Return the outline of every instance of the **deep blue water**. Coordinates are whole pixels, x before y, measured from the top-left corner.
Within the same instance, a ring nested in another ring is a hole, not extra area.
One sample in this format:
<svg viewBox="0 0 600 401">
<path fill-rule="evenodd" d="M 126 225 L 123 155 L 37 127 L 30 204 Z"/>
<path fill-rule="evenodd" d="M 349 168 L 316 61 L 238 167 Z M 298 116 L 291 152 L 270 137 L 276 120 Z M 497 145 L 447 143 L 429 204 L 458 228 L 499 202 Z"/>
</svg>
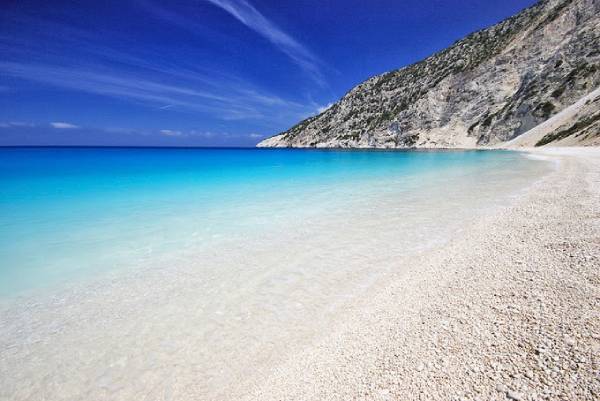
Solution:
<svg viewBox="0 0 600 401">
<path fill-rule="evenodd" d="M 30 290 L 112 269 L 123 269 L 142 265 L 150 259 L 204 246 L 243 233 L 247 238 L 275 226 L 293 226 L 293 221 L 308 213 L 325 215 L 367 195 L 419 190 L 432 185 L 451 185 L 460 181 L 475 185 L 515 174 L 536 163 L 517 153 L 501 151 L 447 151 L 425 152 L 312 150 L 120 148 L 1 148 L 0 156 L 0 296 Z"/>
</svg>

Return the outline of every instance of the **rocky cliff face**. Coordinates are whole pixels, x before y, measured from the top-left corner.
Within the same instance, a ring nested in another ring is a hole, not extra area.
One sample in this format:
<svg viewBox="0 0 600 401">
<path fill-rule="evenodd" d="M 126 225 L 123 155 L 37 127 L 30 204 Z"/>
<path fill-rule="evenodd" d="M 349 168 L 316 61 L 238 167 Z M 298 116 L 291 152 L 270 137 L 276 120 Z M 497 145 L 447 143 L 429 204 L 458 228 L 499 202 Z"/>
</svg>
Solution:
<svg viewBox="0 0 600 401">
<path fill-rule="evenodd" d="M 470 147 L 492 145 L 511 140 L 550 118 L 600 86 L 600 0 L 543 0 L 535 5 L 496 25 L 468 36 L 447 49 L 413 65 L 371 78 L 354 88 L 330 108 L 318 115 L 307 119 L 284 132 L 261 142 L 258 146 L 269 147 L 368 147 L 391 148 L 426 147 Z"/>
</svg>

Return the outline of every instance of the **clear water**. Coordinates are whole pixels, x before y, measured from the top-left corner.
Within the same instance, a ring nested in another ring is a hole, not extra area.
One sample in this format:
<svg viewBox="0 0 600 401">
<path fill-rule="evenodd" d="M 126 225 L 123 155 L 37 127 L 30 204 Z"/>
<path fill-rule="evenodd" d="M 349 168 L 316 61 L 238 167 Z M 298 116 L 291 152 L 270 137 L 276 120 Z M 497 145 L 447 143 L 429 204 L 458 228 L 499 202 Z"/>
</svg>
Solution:
<svg viewBox="0 0 600 401">
<path fill-rule="evenodd" d="M 326 217 L 374 194 L 401 192 L 415 193 L 435 185 L 452 185 L 451 180 L 488 180 L 495 175 L 521 174 L 530 161 L 515 153 L 472 151 L 435 152 L 313 151 L 240 149 L 21 148 L 0 149 L 0 296 L 88 276 L 108 270 L 142 266 L 165 255 L 204 248 L 221 239 L 229 239 L 242 235 L 248 236 L 320 214 Z M 396 203 L 407 203 L 399 198 Z"/>
<path fill-rule="evenodd" d="M 367 296 L 381 283 L 401 273 L 413 255 L 444 243 L 467 228 L 469 222 L 509 202 L 550 169 L 547 162 L 527 158 L 517 152 L 485 151 L 417 152 L 224 149 L 7 149 L 0 149 L 0 399 L 102 400 L 164 399 L 239 399 L 236 387 L 264 375 L 290 354 L 329 331 L 335 318 L 356 300 Z"/>
</svg>

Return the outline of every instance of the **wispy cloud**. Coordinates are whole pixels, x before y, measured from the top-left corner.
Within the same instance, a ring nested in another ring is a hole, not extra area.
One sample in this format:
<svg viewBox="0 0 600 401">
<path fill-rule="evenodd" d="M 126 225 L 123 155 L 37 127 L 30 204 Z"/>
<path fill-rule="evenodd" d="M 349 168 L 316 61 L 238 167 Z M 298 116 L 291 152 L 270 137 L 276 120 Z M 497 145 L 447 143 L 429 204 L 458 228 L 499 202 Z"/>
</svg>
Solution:
<svg viewBox="0 0 600 401">
<path fill-rule="evenodd" d="M 203 0 L 225 11 L 247 27 L 269 41 L 306 72 L 317 83 L 321 86 L 327 86 L 322 71 L 327 65 L 307 47 L 294 38 L 268 19 L 247 0 Z M 156 15 L 165 21 L 178 26 L 192 33 L 206 34 L 207 26 L 200 24 L 181 10 L 166 6 L 164 3 L 150 0 L 137 0 L 146 10 Z M 221 35 L 214 31 L 210 31 L 210 35 Z"/>
<path fill-rule="evenodd" d="M 185 140 L 192 141 L 199 140 L 201 141 L 212 140 L 216 138 L 234 143 L 241 141 L 244 143 L 255 142 L 265 137 L 265 135 L 253 132 L 251 133 L 243 133 L 219 132 L 194 129 L 181 130 L 169 129 L 164 129 L 157 131 L 161 136 L 180 141 Z"/>
<path fill-rule="evenodd" d="M 36 125 L 35 123 L 29 122 L 13 121 L 9 121 L 11 122 L 0 122 L 0 127 L 2 128 L 21 127 L 35 127 Z"/>
<path fill-rule="evenodd" d="M 74 129 L 81 128 L 78 126 L 70 123 L 64 122 L 51 122 L 50 125 L 51 126 L 56 129 Z"/>
<path fill-rule="evenodd" d="M 176 136 L 181 136 L 184 134 L 180 131 L 167 129 L 164 129 L 159 131 L 161 135 L 169 136 L 173 136 L 178 137 Z"/>
<path fill-rule="evenodd" d="M 193 58 L 179 57 L 181 53 L 190 54 L 194 51 L 191 45 L 182 44 L 173 49 L 159 44 L 139 47 L 126 36 L 119 36 L 118 31 L 99 34 L 80 25 L 58 23 L 31 15 L 8 15 L 5 21 L 15 33 L 22 27 L 35 27 L 35 34 L 9 35 L 0 31 L 0 75 L 12 84 L 7 90 L 13 91 L 13 84 L 18 87 L 21 79 L 47 86 L 99 95 L 147 107 L 165 114 L 176 113 L 190 113 L 204 117 L 223 120 L 223 127 L 234 126 L 236 120 L 248 121 L 259 129 L 280 129 L 283 124 L 289 124 L 314 113 L 316 106 L 312 101 L 301 100 L 295 95 L 280 96 L 264 86 L 227 69 Z M 220 6 L 245 24 L 280 46 L 305 65 L 307 70 L 314 70 L 318 73 L 319 61 L 305 48 L 271 23 L 247 2 L 239 3 L 222 0 Z M 208 0 L 215 4 L 218 0 Z M 106 35 L 112 36 L 108 41 Z"/>
<path fill-rule="evenodd" d="M 160 74 L 146 79 L 140 78 L 141 73 L 134 75 L 127 72 L 93 67 L 63 66 L 40 64 L 41 65 L 16 62 L 0 62 L 0 72 L 6 75 L 59 87 L 122 99 L 128 99 L 157 106 L 165 110 L 178 106 L 191 111 L 208 113 L 226 120 L 260 119 L 272 115 L 274 111 L 299 115 L 305 113 L 307 106 L 269 94 L 259 92 L 252 88 L 238 83 L 228 84 L 223 82 L 218 85 L 213 82 L 212 87 L 198 88 L 198 83 L 191 80 L 182 80 L 174 74 Z M 175 79 L 183 82 L 181 84 L 170 84 L 164 83 Z"/>
<path fill-rule="evenodd" d="M 246 0 L 205 0 L 224 10 L 234 17 L 239 21 L 265 38 L 275 45 L 298 65 L 311 74 L 311 75 L 319 84 L 325 84 L 320 69 L 321 61 L 311 51 L 288 34 L 283 31 L 272 22 L 270 21 Z"/>
<path fill-rule="evenodd" d="M 318 107 L 317 109 L 317 113 L 322 113 L 332 107 L 334 103 L 332 102 L 331 102 L 326 105 Z"/>
<path fill-rule="evenodd" d="M 112 145 L 116 144 L 130 146 L 146 145 L 201 146 L 212 145 L 225 146 L 253 146 L 257 141 L 265 136 L 255 132 L 240 132 L 216 131 L 200 129 L 166 129 L 154 130 L 113 127 L 112 128 L 82 127 L 67 123 L 39 123 L 15 121 L 11 122 L 0 122 L 0 146 L 29 144 L 28 139 L 37 138 L 39 144 L 86 145 Z M 53 135 L 48 135 L 48 126 L 58 128 Z"/>
</svg>

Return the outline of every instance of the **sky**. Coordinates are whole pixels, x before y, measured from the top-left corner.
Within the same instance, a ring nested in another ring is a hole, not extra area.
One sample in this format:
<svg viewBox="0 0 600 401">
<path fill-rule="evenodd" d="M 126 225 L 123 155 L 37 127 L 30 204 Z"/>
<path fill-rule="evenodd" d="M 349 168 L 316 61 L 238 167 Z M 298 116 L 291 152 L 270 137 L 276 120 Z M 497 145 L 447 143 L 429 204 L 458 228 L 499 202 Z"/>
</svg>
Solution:
<svg viewBox="0 0 600 401">
<path fill-rule="evenodd" d="M 534 0 L 294 0 L 107 0 L 103 1 L 67 0 L 3 0 L 0 9 L 0 145 L 173 146 L 252 146 L 262 139 L 285 130 L 299 121 L 322 111 L 356 85 L 370 77 L 414 63 L 448 46 L 470 33 L 498 22 L 533 4 Z"/>
</svg>

